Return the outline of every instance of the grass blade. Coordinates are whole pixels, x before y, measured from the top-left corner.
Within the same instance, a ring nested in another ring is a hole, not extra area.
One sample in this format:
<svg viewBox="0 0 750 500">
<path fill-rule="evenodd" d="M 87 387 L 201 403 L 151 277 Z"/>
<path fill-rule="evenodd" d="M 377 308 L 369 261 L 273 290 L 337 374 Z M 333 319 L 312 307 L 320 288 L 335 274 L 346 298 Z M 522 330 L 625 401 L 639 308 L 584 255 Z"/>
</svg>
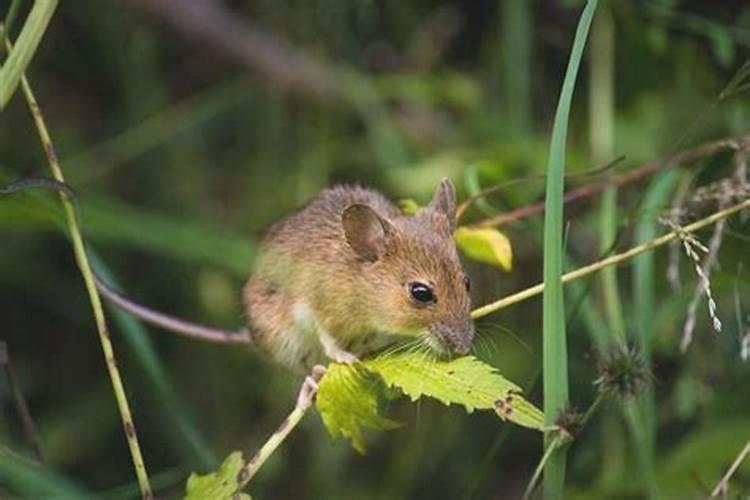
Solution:
<svg viewBox="0 0 750 500">
<path fill-rule="evenodd" d="M 74 500 L 81 500 L 94 498 L 79 487 L 60 475 L 25 459 L 4 448 L 0 448 L 0 484 L 4 485 L 3 492 L 7 492 L 5 488 L 10 488 L 12 492 L 19 494 L 22 498 L 62 498 Z"/>
<path fill-rule="evenodd" d="M 16 89 L 46 30 L 57 5 L 57 0 L 36 0 L 30 12 L 14 47 L 10 52 L 0 71 L 0 110 L 4 109 Z"/>
<path fill-rule="evenodd" d="M 559 413 L 568 403 L 567 350 L 562 276 L 564 255 L 563 248 L 563 206 L 565 154 L 568 120 L 577 75 L 586 39 L 597 4 L 597 0 L 589 0 L 580 18 L 562 88 L 554 121 L 548 164 L 545 205 L 544 252 L 543 341 L 543 368 L 545 424 L 552 426 Z M 551 453 L 544 471 L 544 498 L 562 498 L 563 494 L 566 461 L 565 450 L 561 448 Z M 551 446 L 555 437 L 555 433 L 549 431 L 545 437 L 545 446 Z"/>
</svg>

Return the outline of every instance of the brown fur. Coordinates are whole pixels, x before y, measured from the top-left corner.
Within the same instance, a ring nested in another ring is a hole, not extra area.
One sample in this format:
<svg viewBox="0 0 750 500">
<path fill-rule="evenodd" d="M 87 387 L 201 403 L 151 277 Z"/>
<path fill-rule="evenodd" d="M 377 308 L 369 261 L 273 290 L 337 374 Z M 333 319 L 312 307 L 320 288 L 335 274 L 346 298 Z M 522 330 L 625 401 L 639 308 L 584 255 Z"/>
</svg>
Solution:
<svg viewBox="0 0 750 500">
<path fill-rule="evenodd" d="M 359 356 L 392 342 L 395 336 L 427 335 L 431 345 L 438 350 L 465 353 L 469 348 L 473 335 L 469 298 L 463 273 L 452 237 L 455 214 L 455 195 L 452 184 L 447 180 L 441 183 L 430 206 L 414 216 L 405 216 L 380 193 L 358 187 L 339 186 L 324 191 L 305 207 L 271 227 L 262 244 L 256 272 L 245 286 L 244 297 L 253 340 L 276 360 L 293 367 L 307 368 L 326 359 L 326 351 L 317 335 L 324 330 L 342 352 Z M 426 282 L 435 288 L 436 304 L 417 305 L 409 294 L 409 283 L 414 281 Z"/>
</svg>

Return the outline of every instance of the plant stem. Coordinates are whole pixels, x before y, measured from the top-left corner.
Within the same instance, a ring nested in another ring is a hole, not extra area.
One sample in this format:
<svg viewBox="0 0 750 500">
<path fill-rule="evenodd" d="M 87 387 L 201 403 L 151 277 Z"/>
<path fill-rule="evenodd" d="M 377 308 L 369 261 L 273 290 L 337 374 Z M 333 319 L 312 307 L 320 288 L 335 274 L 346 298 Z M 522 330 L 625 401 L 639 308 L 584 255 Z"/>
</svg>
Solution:
<svg viewBox="0 0 750 500">
<path fill-rule="evenodd" d="M 733 463 L 711 493 L 711 498 L 717 497 L 721 494 L 727 495 L 729 481 L 733 475 L 747 456 L 750 455 L 750 440 L 740 452 Z"/>
<path fill-rule="evenodd" d="M 615 47 L 614 25 L 610 8 L 602 8 L 592 25 L 589 82 L 589 139 L 592 161 L 595 165 L 614 154 L 614 69 Z M 625 327 L 617 277 L 616 268 L 607 268 L 599 275 L 608 327 L 609 339 L 625 344 Z M 617 236 L 617 186 L 611 185 L 602 193 L 600 205 L 600 249 L 603 255 L 607 254 L 616 242 Z"/>
<path fill-rule="evenodd" d="M 292 430 L 297 426 L 314 401 L 318 388 L 318 383 L 326 371 L 321 367 L 314 367 L 311 375 L 306 378 L 301 387 L 295 408 L 291 412 L 252 458 L 244 464 L 238 475 L 238 492 L 243 489 L 266 461 L 284 441 Z"/>
<path fill-rule="evenodd" d="M 92 307 L 99 337 L 123 426 L 139 485 L 142 498 L 150 500 L 153 496 L 128 402 L 120 375 L 100 299 L 96 289 L 93 276 L 85 249 L 73 202 L 64 194 L 60 193 L 60 198 L 64 208 L 76 259 L 84 281 Z M 58 161 L 56 152 L 38 104 L 27 79 L 22 74 L 21 85 L 36 126 L 54 179 L 62 183 L 66 182 Z"/>
<path fill-rule="evenodd" d="M 266 461 L 270 457 L 286 438 L 291 431 L 297 426 L 306 412 L 306 408 L 295 407 L 293 411 L 287 416 L 278 428 L 251 459 L 246 463 L 239 474 L 240 479 L 238 490 L 243 489 Z"/>
<path fill-rule="evenodd" d="M 538 464 L 522 498 L 524 500 L 528 500 L 531 496 L 552 453 L 562 445 L 563 441 L 562 435 L 558 433 L 551 443 L 547 447 L 541 459 Z"/>
<path fill-rule="evenodd" d="M 564 194 L 564 204 L 568 204 L 595 195 L 612 186 L 620 187 L 648 177 L 655 173 L 681 164 L 693 162 L 725 150 L 736 150 L 743 144 L 750 143 L 750 134 L 734 138 L 728 138 L 702 144 L 694 148 L 677 152 L 667 158 L 654 160 L 612 178 L 608 178 L 581 186 L 568 191 Z M 543 213 L 545 209 L 544 202 L 536 202 L 513 210 L 495 215 L 471 224 L 471 226 L 482 227 L 492 227 L 504 225 Z"/>
<path fill-rule="evenodd" d="M 643 253 L 667 244 L 677 238 L 678 233 L 673 231 L 625 251 L 600 260 L 588 265 L 562 275 L 562 282 L 565 283 L 579 279 L 607 267 L 619 264 Z M 480 307 L 472 310 L 472 317 L 476 319 L 490 314 L 499 310 L 541 294 L 544 290 L 544 284 L 541 283 Z M 681 229 L 686 232 L 694 232 L 750 207 L 750 199 L 716 212 L 704 218 L 690 224 Z"/>
</svg>

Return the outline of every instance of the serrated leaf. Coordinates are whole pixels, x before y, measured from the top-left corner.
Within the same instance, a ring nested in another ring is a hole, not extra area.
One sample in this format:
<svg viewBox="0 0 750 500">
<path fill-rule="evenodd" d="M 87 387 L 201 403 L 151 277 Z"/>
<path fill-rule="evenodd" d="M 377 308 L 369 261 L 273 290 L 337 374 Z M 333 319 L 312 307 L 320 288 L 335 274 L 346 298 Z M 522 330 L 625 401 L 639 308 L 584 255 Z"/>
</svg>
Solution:
<svg viewBox="0 0 750 500">
<path fill-rule="evenodd" d="M 512 267 L 512 249 L 509 239 L 501 232 L 492 228 L 478 228 L 460 227 L 455 231 L 454 236 L 457 246 L 469 257 L 475 260 L 489 264 L 501 267 L 508 272 Z"/>
<path fill-rule="evenodd" d="M 239 475 L 244 463 L 242 452 L 236 451 L 229 454 L 216 472 L 203 475 L 192 473 L 188 479 L 186 485 L 186 489 L 185 500 L 203 500 L 207 499 L 224 500 L 251 500 L 250 495 L 236 491 L 239 489 Z"/>
<path fill-rule="evenodd" d="M 378 411 L 379 391 L 378 382 L 373 376 L 355 365 L 341 364 L 334 363 L 328 366 L 326 374 L 321 381 L 316 399 L 316 406 L 329 433 L 334 438 L 342 436 L 351 440 L 353 447 L 361 453 L 365 453 L 366 447 L 362 429 L 385 430 L 393 429 L 399 426 L 397 422 L 381 416 Z"/>
<path fill-rule="evenodd" d="M 497 372 L 495 368 L 484 363 L 472 356 L 466 356 L 450 361 L 435 360 L 420 353 L 407 353 L 382 356 L 365 362 L 364 366 L 380 374 L 388 386 L 394 386 L 399 388 L 414 401 L 424 396 L 434 397 L 447 405 L 453 403 L 463 405 L 469 413 L 477 409 L 493 409 L 500 417 L 525 427 L 541 430 L 544 424 L 544 420 L 542 412 L 522 397 L 522 390 Z"/>
</svg>

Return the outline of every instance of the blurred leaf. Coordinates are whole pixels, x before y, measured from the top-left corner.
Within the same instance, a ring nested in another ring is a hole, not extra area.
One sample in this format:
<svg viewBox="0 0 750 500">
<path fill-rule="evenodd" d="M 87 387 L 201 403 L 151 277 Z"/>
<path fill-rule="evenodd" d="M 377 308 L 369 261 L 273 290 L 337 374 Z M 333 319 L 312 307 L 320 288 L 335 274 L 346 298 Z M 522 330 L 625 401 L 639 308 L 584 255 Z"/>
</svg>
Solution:
<svg viewBox="0 0 750 500">
<path fill-rule="evenodd" d="M 503 420 L 508 420 L 525 427 L 541 430 L 543 423 L 542 412 L 523 398 L 521 389 L 498 373 L 496 369 L 471 356 L 465 356 L 449 361 L 436 360 L 421 353 L 407 353 L 405 354 L 385 355 L 363 363 L 365 367 L 381 375 L 388 386 L 394 386 L 400 389 L 414 401 L 424 396 L 435 398 L 447 405 L 452 403 L 463 405 L 470 414 L 475 409 L 494 409 Z"/>
<path fill-rule="evenodd" d="M 711 33 L 710 40 L 714 54 L 721 65 L 725 68 L 731 67 L 735 58 L 735 48 L 734 43 L 729 33 L 723 29 L 716 29 Z"/>
<path fill-rule="evenodd" d="M 398 205 L 402 212 L 406 215 L 414 215 L 418 213 L 423 207 L 418 204 L 415 200 L 410 198 L 408 199 L 402 199 L 398 201 Z"/>
<path fill-rule="evenodd" d="M 492 228 L 480 228 L 460 227 L 455 231 L 454 235 L 457 246 L 469 257 L 475 260 L 500 267 L 507 271 L 512 270 L 512 249 L 509 239 L 501 232 Z"/>
<path fill-rule="evenodd" d="M 238 476 L 244 464 L 244 460 L 241 451 L 236 451 L 229 454 L 216 472 L 203 475 L 191 474 L 187 481 L 185 500 L 203 500 L 207 499 L 218 500 L 251 500 L 250 494 L 242 493 L 237 493 L 239 486 Z"/>
<path fill-rule="evenodd" d="M 409 72 L 394 72 L 379 76 L 375 79 L 378 90 L 382 93 L 383 97 L 401 99 L 410 103 L 419 103 L 429 105 L 444 104 L 465 110 L 477 108 L 481 102 L 482 90 L 476 80 L 467 75 L 456 72 L 444 72 L 439 75 L 424 74 Z"/>
<path fill-rule="evenodd" d="M 466 168 L 464 172 L 464 184 L 469 196 L 473 197 L 477 197 L 473 202 L 476 207 L 486 216 L 490 216 L 495 214 L 499 211 L 490 205 L 485 196 L 482 195 L 482 191 L 481 184 L 479 180 L 479 175 L 480 165 L 474 164 Z"/>
<path fill-rule="evenodd" d="M 380 416 L 378 412 L 378 405 L 379 393 L 376 380 L 356 366 L 334 363 L 329 366 L 326 374 L 321 381 L 316 399 L 316 404 L 325 425 L 331 436 L 335 438 L 340 436 L 350 439 L 354 448 L 361 453 L 365 453 L 366 447 L 362 432 L 363 428 L 378 430 L 389 430 L 400 426 L 397 422 Z"/>
<path fill-rule="evenodd" d="M 116 202 L 110 199 L 99 198 L 91 203 L 81 202 L 81 213 L 84 234 L 93 241 L 109 241 L 158 252 L 163 255 L 177 258 L 187 261 L 197 261 L 209 263 L 242 277 L 246 277 L 252 263 L 253 249 L 251 240 L 212 225 L 188 219 L 181 219 L 143 210 Z"/>
<path fill-rule="evenodd" d="M 84 499 L 95 498 L 65 477 L 47 468 L 31 462 L 23 457 L 1 446 L 0 449 L 0 494 L 12 492 L 19 495 L 19 498 L 47 498 Z"/>
<path fill-rule="evenodd" d="M 734 419 L 714 420 L 699 428 L 693 430 L 685 436 L 682 442 L 678 445 L 657 464 L 656 471 L 659 484 L 663 486 L 663 494 L 669 498 L 686 498 L 700 491 L 701 483 L 715 485 L 750 437 L 750 424 L 746 418 L 739 417 Z M 750 474 L 750 461 L 746 460 L 737 471 L 738 476 Z"/>
<path fill-rule="evenodd" d="M 132 207 L 104 197 L 98 197 L 93 202 L 88 199 L 79 203 L 83 237 L 93 242 L 109 242 L 148 250 L 189 262 L 197 261 L 211 264 L 244 278 L 250 269 L 253 258 L 254 248 L 252 240 L 210 224 L 169 216 Z M 66 230 L 62 220 L 60 207 L 48 193 L 26 193 L 0 197 L 0 229 L 49 229 L 58 228 Z"/>
</svg>

